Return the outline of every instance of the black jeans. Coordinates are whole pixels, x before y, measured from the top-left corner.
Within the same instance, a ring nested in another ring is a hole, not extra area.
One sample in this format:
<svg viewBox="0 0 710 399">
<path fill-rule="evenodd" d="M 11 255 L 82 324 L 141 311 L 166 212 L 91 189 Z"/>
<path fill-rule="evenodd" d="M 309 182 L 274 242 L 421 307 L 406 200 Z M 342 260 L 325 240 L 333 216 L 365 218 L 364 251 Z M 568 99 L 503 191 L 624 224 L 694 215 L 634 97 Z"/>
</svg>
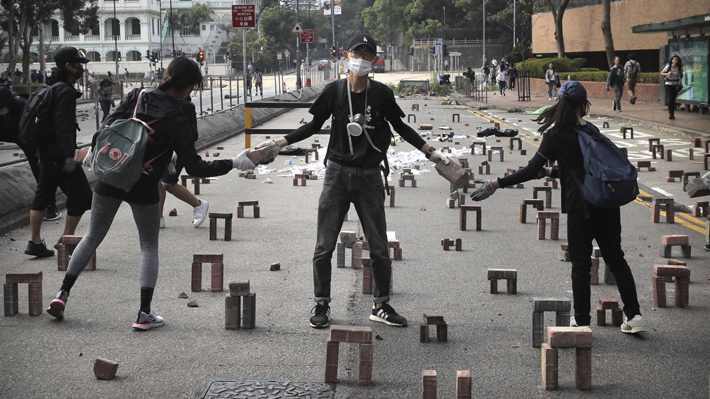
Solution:
<svg viewBox="0 0 710 399">
<path fill-rule="evenodd" d="M 676 97 L 678 92 L 676 85 L 665 85 L 665 95 L 667 100 L 669 116 L 674 116 L 676 108 Z"/>
<path fill-rule="evenodd" d="M 590 218 L 585 218 L 584 210 L 580 209 L 569 213 L 567 231 L 570 258 L 572 263 L 572 279 L 574 306 L 574 316 L 579 325 L 589 325 L 591 320 L 590 313 L 591 308 L 590 303 L 590 278 L 592 247 L 592 240 L 595 239 L 600 248 L 603 259 L 614 276 L 624 306 L 623 311 L 629 319 L 640 313 L 634 278 L 621 250 L 621 235 L 620 208 L 599 208 L 587 203 Z"/>
<path fill-rule="evenodd" d="M 99 103 L 101 107 L 102 111 L 102 117 L 101 122 L 103 122 L 110 113 L 111 106 L 112 102 L 112 100 L 100 100 Z"/>
<path fill-rule="evenodd" d="M 62 190 L 67 197 L 66 204 L 68 216 L 82 216 L 87 210 L 91 209 L 92 196 L 93 194 L 83 169 L 80 165 L 76 165 L 74 171 L 69 174 L 62 173 L 62 169 L 65 159 L 45 156 L 40 154 L 39 169 L 39 177 L 31 210 L 43 211 L 50 205 L 55 203 L 55 199 L 57 186 Z"/>
<path fill-rule="evenodd" d="M 621 99 L 623 95 L 623 83 L 621 84 L 613 84 L 612 87 L 614 90 L 615 94 L 615 98 L 614 102 L 616 110 L 621 110 Z"/>
<path fill-rule="evenodd" d="M 387 233 L 384 204 L 385 196 L 381 174 L 364 175 L 347 173 L 328 168 L 319 201 L 318 213 L 317 240 L 313 259 L 314 289 L 315 301 L 322 300 L 330 301 L 331 291 L 332 254 L 335 249 L 344 218 L 350 207 L 350 202 L 354 205 L 368 243 L 371 262 L 372 274 L 375 284 L 374 294 L 375 302 L 379 303 L 389 301 L 389 290 L 391 274 L 391 262 L 387 245 Z"/>
</svg>

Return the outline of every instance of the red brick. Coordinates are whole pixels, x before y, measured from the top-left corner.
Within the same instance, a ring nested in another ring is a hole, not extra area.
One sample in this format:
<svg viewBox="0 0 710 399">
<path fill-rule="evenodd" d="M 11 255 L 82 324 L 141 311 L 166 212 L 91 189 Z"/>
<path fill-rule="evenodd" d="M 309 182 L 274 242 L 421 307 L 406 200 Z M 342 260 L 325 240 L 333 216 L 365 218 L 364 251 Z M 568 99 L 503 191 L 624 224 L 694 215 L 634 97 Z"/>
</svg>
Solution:
<svg viewBox="0 0 710 399">
<path fill-rule="evenodd" d="M 423 399 L 436 399 L 437 395 L 437 378 L 435 370 L 423 370 L 422 375 L 422 379 Z"/>
<path fill-rule="evenodd" d="M 10 273 L 6 274 L 6 283 L 12 283 L 17 284 L 42 282 L 42 272 L 33 273 L 31 272 L 24 272 L 20 273 Z"/>
<path fill-rule="evenodd" d="M 259 202 L 257 201 L 240 201 L 242 202 L 238 202 L 238 206 L 254 206 L 259 205 Z"/>
<path fill-rule="evenodd" d="M 223 263 L 223 253 L 194 253 L 193 256 L 193 262 L 210 263 Z"/>
<path fill-rule="evenodd" d="M 587 390 L 591 389 L 592 377 L 591 362 L 592 364 L 592 355 L 591 348 L 581 348 L 579 347 L 575 349 L 575 375 L 576 387 L 581 390 Z"/>
<path fill-rule="evenodd" d="M 547 211 L 538 211 L 537 214 L 537 218 L 540 219 L 548 219 L 546 218 L 555 219 L 559 219 L 559 212 Z"/>
<path fill-rule="evenodd" d="M 79 235 L 65 235 L 61 237 L 61 242 L 66 245 L 75 245 L 79 243 L 82 240 L 83 236 Z"/>
<path fill-rule="evenodd" d="M 618 302 L 616 299 L 600 299 L 599 301 L 599 305 L 602 309 L 607 310 L 612 309 L 616 309 L 619 307 Z"/>
<path fill-rule="evenodd" d="M 331 325 L 330 332 L 328 340 L 335 342 L 362 343 L 372 343 L 372 329 L 368 327 L 349 326 Z"/>
<path fill-rule="evenodd" d="M 198 292 L 201 290 L 202 272 L 202 262 L 195 262 L 192 264 L 191 277 L 192 275 L 191 282 L 191 290 L 194 292 Z"/>
<path fill-rule="evenodd" d="M 578 347 L 587 348 L 591 348 L 593 340 L 592 332 L 589 327 L 548 327 L 548 342 L 551 347 L 556 348 Z"/>
<path fill-rule="evenodd" d="M 229 288 L 231 296 L 245 296 L 249 295 L 250 291 L 250 280 L 234 280 L 229 282 Z"/>
<path fill-rule="evenodd" d="M 689 237 L 686 235 L 666 235 L 662 236 L 662 245 L 670 246 L 683 245 L 689 245 Z"/>
<path fill-rule="evenodd" d="M 686 266 L 666 265 L 654 265 L 653 270 L 655 275 L 660 276 L 671 276 L 684 277 L 688 275 L 688 270 Z"/>
<path fill-rule="evenodd" d="M 97 379 L 102 379 L 109 380 L 115 377 L 119 364 L 115 362 L 101 358 L 96 358 L 94 365 L 94 373 Z"/>
<path fill-rule="evenodd" d="M 675 306 L 683 308 L 689 308 L 689 277 L 676 277 L 675 288 Z"/>
<path fill-rule="evenodd" d="M 223 275 L 224 267 L 222 263 L 211 263 L 211 292 L 221 292 L 224 290 L 223 283 Z"/>
<path fill-rule="evenodd" d="M 429 325 L 424 323 L 425 322 L 420 322 L 419 327 L 420 327 L 419 331 L 420 337 L 420 343 L 428 343 L 429 341 Z"/>
<path fill-rule="evenodd" d="M 270 266 L 270 271 L 279 271 L 281 266 L 280 263 L 272 263 Z"/>
<path fill-rule="evenodd" d="M 360 343 L 358 350 L 358 354 L 357 375 L 358 385 L 366 386 L 371 384 L 372 376 L 372 372 L 374 345 L 370 343 Z"/>
<path fill-rule="evenodd" d="M 468 370 L 461 370 L 457 371 L 456 378 L 456 399 L 471 399 L 472 395 L 472 381 L 471 372 Z"/>
<path fill-rule="evenodd" d="M 688 264 L 684 261 L 682 261 L 674 259 L 668 259 L 667 262 L 668 265 L 674 265 L 685 266 Z"/>
<path fill-rule="evenodd" d="M 30 316 L 37 316 L 41 315 L 43 310 L 42 303 L 42 283 L 40 282 L 28 283 L 28 291 L 29 313 Z"/>
<path fill-rule="evenodd" d="M 402 248 L 394 248 L 394 260 L 402 261 Z"/>
<path fill-rule="evenodd" d="M 541 365 L 542 385 L 544 390 L 558 390 L 558 349 L 550 347 L 546 342 L 541 345 Z"/>
<path fill-rule="evenodd" d="M 654 303 L 656 307 L 666 307 L 667 305 L 666 299 L 665 278 L 664 276 L 653 275 L 652 280 L 653 293 L 654 299 Z"/>
<path fill-rule="evenodd" d="M 424 323 L 429 325 L 446 324 L 444 320 L 443 316 L 434 314 L 424 314 L 423 317 L 423 321 Z"/>
<path fill-rule="evenodd" d="M 325 381 L 327 383 L 336 383 L 337 381 L 338 366 L 339 348 L 339 343 L 337 342 L 327 341 L 326 356 Z"/>
</svg>

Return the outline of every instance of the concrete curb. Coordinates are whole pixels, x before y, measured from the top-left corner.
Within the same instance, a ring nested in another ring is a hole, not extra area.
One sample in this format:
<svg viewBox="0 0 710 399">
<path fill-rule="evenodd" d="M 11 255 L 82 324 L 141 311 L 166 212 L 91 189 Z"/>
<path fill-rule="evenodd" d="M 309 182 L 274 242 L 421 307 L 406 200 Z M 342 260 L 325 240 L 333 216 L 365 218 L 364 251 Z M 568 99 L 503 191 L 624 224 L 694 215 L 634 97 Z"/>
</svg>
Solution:
<svg viewBox="0 0 710 399">
<path fill-rule="evenodd" d="M 29 214 L 34 195 L 36 184 L 28 163 L 25 162 L 0 169 L 0 235 L 29 223 Z M 199 136 L 196 146 L 198 152 L 244 132 L 244 103 L 228 110 L 216 112 L 206 116 L 199 117 L 197 121 Z M 270 101 L 298 101 L 303 102 L 310 101 L 318 96 L 328 82 L 324 82 L 312 87 L 304 87 L 300 99 L 293 92 L 254 102 Z M 263 123 L 289 111 L 289 109 L 270 109 L 258 108 L 252 110 L 252 127 Z M 66 207 L 66 196 L 60 193 L 57 197 L 57 207 L 62 209 Z M 92 188 L 96 179 L 93 173 L 84 168 L 85 173 Z M 237 154 L 226 154 L 223 156 L 234 156 Z"/>
<path fill-rule="evenodd" d="M 620 115 L 616 113 L 612 114 L 600 113 L 590 113 L 589 116 L 593 118 L 604 117 L 624 123 L 633 124 L 643 127 L 652 129 L 663 132 L 685 137 L 710 139 L 710 132 L 702 131 L 694 129 L 678 127 L 671 125 L 634 117 Z M 467 100 L 466 97 L 456 93 L 452 93 L 452 97 L 460 103 L 477 109 L 479 106 L 483 105 L 491 109 L 506 110 L 510 108 L 514 108 L 522 112 L 527 111 L 533 111 L 539 108 L 519 106 L 510 107 L 499 105 L 494 105 Z"/>
</svg>

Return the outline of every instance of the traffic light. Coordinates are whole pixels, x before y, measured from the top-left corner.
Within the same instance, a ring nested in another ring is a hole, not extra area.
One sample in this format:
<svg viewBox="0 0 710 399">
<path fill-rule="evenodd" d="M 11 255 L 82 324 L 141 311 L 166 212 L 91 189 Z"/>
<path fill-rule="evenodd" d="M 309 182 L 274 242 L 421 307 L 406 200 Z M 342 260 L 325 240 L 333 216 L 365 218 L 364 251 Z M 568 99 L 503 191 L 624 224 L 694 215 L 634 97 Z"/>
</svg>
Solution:
<svg viewBox="0 0 710 399">
<path fill-rule="evenodd" d="M 436 47 L 432 46 L 430 47 L 429 48 L 429 53 L 431 54 L 435 54 L 435 48 Z"/>
<path fill-rule="evenodd" d="M 201 66 L 202 64 L 203 66 L 204 58 L 204 53 L 203 51 L 199 51 L 198 56 L 198 60 Z"/>
<path fill-rule="evenodd" d="M 231 49 L 230 51 L 228 48 L 228 52 L 227 50 L 225 57 L 226 55 L 226 59 L 229 60 L 230 58 Z"/>
<path fill-rule="evenodd" d="M 181 50 L 177 50 L 175 56 L 178 58 L 182 57 L 182 52 Z"/>
<path fill-rule="evenodd" d="M 146 50 L 146 56 L 145 54 L 146 59 L 150 61 L 151 59 L 151 52 L 150 50 Z"/>
<path fill-rule="evenodd" d="M 337 58 L 337 52 L 335 46 L 333 46 L 332 49 L 332 57 Z"/>
<path fill-rule="evenodd" d="M 117 61 L 120 62 L 122 61 L 122 58 L 120 50 L 117 54 Z"/>
<path fill-rule="evenodd" d="M 444 43 L 443 46 L 443 56 L 449 56 L 448 47 L 446 43 Z"/>
<path fill-rule="evenodd" d="M 410 47 L 409 51 L 409 55 L 412 56 L 414 55 L 414 48 L 412 47 Z"/>
<path fill-rule="evenodd" d="M 157 52 L 155 52 L 153 53 L 153 57 L 152 59 L 154 63 L 158 63 L 159 61 L 159 57 Z"/>
</svg>

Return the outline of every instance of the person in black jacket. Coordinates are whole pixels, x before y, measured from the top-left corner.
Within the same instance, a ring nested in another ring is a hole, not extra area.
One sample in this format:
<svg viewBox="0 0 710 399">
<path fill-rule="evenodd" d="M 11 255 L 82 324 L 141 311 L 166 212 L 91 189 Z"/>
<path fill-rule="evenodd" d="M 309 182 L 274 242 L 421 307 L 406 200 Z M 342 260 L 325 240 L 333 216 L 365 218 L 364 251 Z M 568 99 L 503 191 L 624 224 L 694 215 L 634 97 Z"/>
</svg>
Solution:
<svg viewBox="0 0 710 399">
<path fill-rule="evenodd" d="M 18 96 L 14 96 L 8 88 L 0 87 L 0 141 L 16 143 L 24 153 L 36 182 L 39 182 L 39 160 L 36 147 L 28 146 L 19 139 L 19 123 L 26 104 L 25 100 Z M 52 196 L 45 211 L 43 220 L 58 220 L 62 215 L 56 206 L 56 197 Z M 54 191 L 56 192 L 57 185 L 55 184 Z"/>
<path fill-rule="evenodd" d="M 301 141 L 320 131 L 324 123 L 332 117 L 330 138 L 326 158 L 326 175 L 318 206 L 317 237 L 313 260 L 315 306 L 309 322 L 312 328 L 326 328 L 330 321 L 331 281 L 331 259 L 344 218 L 353 202 L 369 246 L 375 288 L 370 320 L 394 326 L 406 326 L 407 320 L 396 312 L 389 303 L 391 264 L 389 253 L 384 205 L 385 193 L 381 171 L 389 172 L 386 153 L 392 138 L 389 123 L 408 142 L 425 153 L 427 158 L 433 162 L 450 162 L 442 152 L 431 147 L 410 127 L 401 120 L 405 115 L 396 102 L 392 89 L 367 77 L 377 59 L 375 41 L 369 34 L 358 34 L 351 39 L 344 55 L 349 67 L 348 77 L 328 84 L 311 107 L 312 121 L 281 138 L 260 143 L 256 148 L 269 147 L 275 157 L 283 146 Z M 380 166 L 385 161 L 385 168 Z"/>
<path fill-rule="evenodd" d="M 102 127 L 109 126 L 119 119 L 126 119 L 132 117 L 135 109 L 137 118 L 145 122 L 154 121 L 150 126 L 154 131 L 146 148 L 143 162 L 153 159 L 150 168 L 145 168 L 136 184 L 128 192 L 98 180 L 95 185 L 91 216 L 87 232 L 74 251 L 68 266 L 61 289 L 46 311 L 56 319 L 62 319 L 70 291 L 92 255 L 105 237 L 122 202 L 127 202 L 131 207 L 138 231 L 141 250 L 140 275 L 140 309 L 132 329 L 146 330 L 163 325 L 164 320 L 152 310 L 151 304 L 158 273 L 159 199 L 158 183 L 171 160 L 172 153 L 176 152 L 191 176 L 203 177 L 224 175 L 234 168 L 247 169 L 256 167 L 246 156 L 248 149 L 235 158 L 205 162 L 196 153 L 192 131 L 180 105 L 180 100 L 186 98 L 193 89 L 202 89 L 202 76 L 197 63 L 186 58 L 176 58 L 168 67 L 169 77 L 156 89 L 134 89 L 124 98 L 113 113 L 107 118 Z M 100 129 L 94 136 L 92 147 L 95 147 Z M 93 152 L 101 149 L 92 148 L 86 158 L 90 159 Z"/>
<path fill-rule="evenodd" d="M 586 201 L 578 183 L 584 181 L 585 175 L 584 161 L 576 129 L 597 129 L 583 118 L 589 111 L 586 90 L 579 82 L 571 81 L 563 84 L 559 92 L 560 101 L 552 107 L 546 110 L 535 121 L 543 124 L 538 131 L 543 132 L 554 123 L 554 127 L 545 135 L 538 150 L 526 167 L 506 177 L 484 181 L 482 186 L 470 196 L 476 202 L 490 197 L 498 188 L 504 188 L 545 175 L 559 177 L 561 181 L 562 211 L 568 215 L 567 226 L 568 245 L 572 267 L 571 273 L 574 303 L 574 316 L 571 320 L 571 326 L 588 326 L 590 322 L 590 280 L 592 240 L 596 240 L 605 262 L 614 276 L 623 303 L 626 319 L 620 328 L 623 333 L 645 332 L 645 324 L 640 313 L 634 278 L 621 248 L 621 230 L 620 207 L 602 208 L 594 206 Z M 558 161 L 558 168 L 543 168 L 548 161 Z"/>
<path fill-rule="evenodd" d="M 623 88 L 625 84 L 625 80 L 624 69 L 620 62 L 620 59 L 617 55 L 614 59 L 614 66 L 610 70 L 606 83 L 606 89 L 608 92 L 610 87 L 613 87 L 615 94 L 615 99 L 613 103 L 613 110 L 615 111 L 622 112 L 621 107 L 621 99 L 623 95 Z"/>
<path fill-rule="evenodd" d="M 77 166 L 75 158 L 78 151 L 76 143 L 77 136 L 76 107 L 76 99 L 82 95 L 75 91 L 72 84 L 83 75 L 83 65 L 89 62 L 84 53 L 73 47 L 65 47 L 58 50 L 55 55 L 56 64 L 49 81 L 52 87 L 52 116 L 53 134 L 49 140 L 39 146 L 39 179 L 31 208 L 30 217 L 31 238 L 24 254 L 42 257 L 54 256 L 54 252 L 46 247 L 40 233 L 45 210 L 54 200 L 57 184 L 66 195 L 67 215 L 63 235 L 74 235 L 76 228 L 83 214 L 91 208 L 91 189 L 83 169 Z"/>
</svg>

